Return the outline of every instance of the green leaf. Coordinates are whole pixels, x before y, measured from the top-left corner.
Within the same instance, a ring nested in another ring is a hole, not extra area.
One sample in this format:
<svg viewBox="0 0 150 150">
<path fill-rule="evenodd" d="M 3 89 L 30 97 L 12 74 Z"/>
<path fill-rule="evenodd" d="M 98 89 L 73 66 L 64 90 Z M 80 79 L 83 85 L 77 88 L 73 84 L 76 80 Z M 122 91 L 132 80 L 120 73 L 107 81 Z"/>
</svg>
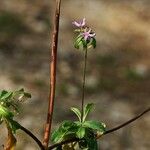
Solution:
<svg viewBox="0 0 150 150">
<path fill-rule="evenodd" d="M 53 132 L 51 136 L 51 140 L 54 142 L 58 142 L 62 141 L 64 136 L 67 132 L 68 131 L 61 129 L 63 128 L 59 128 L 57 129 Z"/>
<path fill-rule="evenodd" d="M 1 98 L 2 96 L 3 98 L 3 94 L 4 95 L 8 92 L 6 90 L 2 90 L 1 92 L 0 90 L 0 100 Z"/>
<path fill-rule="evenodd" d="M 83 38 L 80 34 L 79 36 L 77 36 L 76 40 L 75 38 L 75 43 L 79 43 Z"/>
<path fill-rule="evenodd" d="M 52 132 L 51 136 L 51 140 L 54 142 L 60 141 L 60 140 L 63 136 L 60 129 L 58 129 L 60 128 L 56 129 Z"/>
<path fill-rule="evenodd" d="M 88 150 L 98 150 L 98 146 L 97 141 L 95 138 L 88 138 L 87 140 L 86 138 Z"/>
<path fill-rule="evenodd" d="M 13 93 L 14 92 L 8 92 L 4 90 L 0 93 L 0 97 L 1 101 L 7 100 L 11 98 Z"/>
<path fill-rule="evenodd" d="M 75 42 L 74 47 L 78 49 L 83 45 L 83 41 L 82 40 L 83 38 L 80 34 L 75 40 Z"/>
<path fill-rule="evenodd" d="M 78 126 L 82 126 L 82 122 L 78 121 L 73 122 Z"/>
<path fill-rule="evenodd" d="M 92 40 L 91 45 L 94 47 L 92 48 L 96 48 L 96 39 L 94 38 L 92 38 Z"/>
<path fill-rule="evenodd" d="M 74 47 L 78 49 L 83 45 L 82 40 L 77 43 L 75 43 Z"/>
<path fill-rule="evenodd" d="M 8 121 L 12 130 L 15 135 L 16 131 L 16 130 L 20 129 L 20 124 L 17 122 L 11 119 L 6 120 Z"/>
<path fill-rule="evenodd" d="M 78 127 L 74 122 L 70 121 L 64 121 L 60 126 L 60 127 L 53 132 L 51 138 L 53 142 L 59 142 L 63 140 L 71 138 L 72 136 L 75 137 L 75 133 L 77 132 Z"/>
<path fill-rule="evenodd" d="M 86 49 L 87 47 L 88 41 L 85 41 L 83 37 L 82 42 L 83 48 Z"/>
<path fill-rule="evenodd" d="M 0 116 L 1 116 L 7 119 L 12 119 L 14 115 L 12 112 L 11 112 L 6 108 L 0 105 Z"/>
<path fill-rule="evenodd" d="M 72 127 L 76 126 L 76 124 L 72 121 L 64 121 L 61 126 L 63 129 L 67 130 Z"/>
<path fill-rule="evenodd" d="M 96 139 L 92 138 L 88 139 L 86 139 L 84 140 L 79 142 L 79 147 L 84 150 L 98 150 L 98 145 Z"/>
<path fill-rule="evenodd" d="M 84 144 L 81 145 L 86 147 L 84 148 L 87 148 L 87 150 L 98 150 L 97 140 L 95 136 L 95 134 L 93 130 L 89 128 L 85 128 L 86 130 L 86 131 L 85 135 L 83 139 L 84 139 L 84 143 L 86 144 L 82 145 Z"/>
<path fill-rule="evenodd" d="M 96 48 L 96 39 L 92 37 L 88 42 L 87 40 L 87 47 L 88 49 L 92 48 Z"/>
<path fill-rule="evenodd" d="M 75 113 L 81 123 L 81 113 L 79 109 L 74 107 L 71 107 L 71 111 L 73 111 Z"/>
<path fill-rule="evenodd" d="M 83 113 L 83 122 L 84 122 L 86 118 L 92 109 L 94 105 L 93 103 L 91 103 L 87 104 L 84 108 Z"/>
<path fill-rule="evenodd" d="M 106 131 L 106 127 L 105 124 L 98 121 L 85 121 L 83 125 L 84 126 L 88 128 L 90 128 L 94 130 L 98 131 L 102 134 Z"/>
<path fill-rule="evenodd" d="M 79 127 L 78 132 L 77 130 L 76 134 L 79 139 L 82 139 L 85 135 L 85 128 L 83 127 Z"/>
</svg>

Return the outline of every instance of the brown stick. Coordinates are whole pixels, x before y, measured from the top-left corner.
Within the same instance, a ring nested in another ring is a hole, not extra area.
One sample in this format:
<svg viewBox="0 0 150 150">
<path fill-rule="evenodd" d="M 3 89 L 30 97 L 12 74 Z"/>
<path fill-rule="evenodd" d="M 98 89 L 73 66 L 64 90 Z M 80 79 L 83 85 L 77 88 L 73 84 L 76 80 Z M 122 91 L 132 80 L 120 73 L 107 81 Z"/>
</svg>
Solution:
<svg viewBox="0 0 150 150">
<path fill-rule="evenodd" d="M 133 118 L 118 126 L 106 131 L 104 134 L 100 135 L 99 135 L 96 137 L 97 139 L 104 135 L 114 132 L 124 127 L 138 119 L 145 114 L 150 111 L 150 107 L 148 108 L 138 115 Z M 50 146 L 49 146 L 48 150 L 51 150 L 59 146 L 69 143 L 73 142 L 77 142 L 81 140 L 82 139 L 75 138 L 71 138 L 73 139 L 70 139 L 57 143 Z"/>
<path fill-rule="evenodd" d="M 47 149 L 49 141 L 49 137 L 51 132 L 52 119 L 53 113 L 54 104 L 55 94 L 56 75 L 56 71 L 57 55 L 57 48 L 58 40 L 59 24 L 60 8 L 61 0 L 56 0 L 56 8 L 55 15 L 54 28 L 52 38 L 51 56 L 51 60 L 52 58 L 50 65 L 50 90 L 49 101 L 47 117 L 45 129 L 44 136 L 43 144 L 45 147 L 45 149 Z"/>
</svg>

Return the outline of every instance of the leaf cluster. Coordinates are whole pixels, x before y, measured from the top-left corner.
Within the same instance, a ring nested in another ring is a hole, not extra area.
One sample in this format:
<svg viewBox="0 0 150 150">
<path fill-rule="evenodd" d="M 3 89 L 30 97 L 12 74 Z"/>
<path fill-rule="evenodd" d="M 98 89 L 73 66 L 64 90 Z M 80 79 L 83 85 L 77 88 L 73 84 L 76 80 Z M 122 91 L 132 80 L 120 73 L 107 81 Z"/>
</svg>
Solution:
<svg viewBox="0 0 150 150">
<path fill-rule="evenodd" d="M 89 39 L 85 40 L 83 36 L 80 34 L 76 37 L 75 41 L 74 46 L 76 49 L 81 49 L 79 48 L 83 49 L 87 49 L 92 48 L 90 47 L 96 48 L 96 39 L 93 37 Z"/>
<path fill-rule="evenodd" d="M 23 90 L 25 89 L 19 89 L 21 90 L 12 91 L 8 91 L 4 90 L 0 91 L 0 125 L 3 122 L 7 123 L 7 125 L 9 125 L 13 132 L 14 134 L 19 127 L 17 122 L 13 120 L 14 116 L 18 113 L 19 113 L 19 106 L 20 102 L 21 102 L 29 98 L 31 98 L 31 94 L 28 93 Z"/>
<path fill-rule="evenodd" d="M 106 125 L 103 123 L 99 121 L 95 121 L 91 120 L 87 121 L 86 119 L 93 107 L 93 104 L 91 103 L 89 104 L 87 104 L 84 108 L 83 114 L 83 118 L 81 118 L 81 113 L 79 109 L 75 107 L 72 107 L 71 110 L 75 113 L 78 118 L 78 121 L 64 121 L 59 127 L 59 128 L 54 131 L 52 135 L 52 141 L 55 143 L 60 142 L 71 139 L 76 138 L 81 139 L 77 142 L 74 142 L 70 144 L 66 144 L 60 148 L 59 146 L 58 149 L 69 149 L 77 147 L 79 148 L 77 149 L 99 150 L 98 149 L 96 137 L 97 134 L 102 135 L 106 130 Z"/>
<path fill-rule="evenodd" d="M 27 98 L 31 98 L 31 94 L 28 93 L 23 90 L 25 89 L 19 89 L 21 90 L 12 91 L 8 91 L 4 90 L 0 91 L 0 124 L 4 122 L 8 131 L 8 135 L 6 145 L 5 143 L 4 149 L 10 149 L 10 150 L 14 149 L 15 146 L 17 141 L 15 137 L 16 130 L 20 129 L 20 124 L 14 120 L 14 118 L 15 114 L 19 113 L 19 102 L 21 102 L 27 99 Z"/>
</svg>

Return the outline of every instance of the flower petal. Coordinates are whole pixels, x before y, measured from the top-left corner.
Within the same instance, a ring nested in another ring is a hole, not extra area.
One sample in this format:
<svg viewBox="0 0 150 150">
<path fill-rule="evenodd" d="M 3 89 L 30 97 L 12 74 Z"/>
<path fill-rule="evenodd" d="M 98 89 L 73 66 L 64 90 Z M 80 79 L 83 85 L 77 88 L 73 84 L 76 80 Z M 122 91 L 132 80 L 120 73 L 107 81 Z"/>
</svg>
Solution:
<svg viewBox="0 0 150 150">
<path fill-rule="evenodd" d="M 85 18 L 81 19 L 83 20 L 77 22 L 77 21 L 72 22 L 72 24 L 76 26 L 77 27 L 84 27 L 86 22 L 85 23 Z"/>
<path fill-rule="evenodd" d="M 85 26 L 85 20 L 87 19 L 83 18 L 82 23 L 81 25 L 83 26 L 81 27 Z"/>
<path fill-rule="evenodd" d="M 80 27 L 80 24 L 78 22 L 74 21 L 73 23 L 72 21 L 72 24 L 78 27 Z"/>
<path fill-rule="evenodd" d="M 93 33 L 88 35 L 90 35 L 90 37 L 93 37 L 97 34 Z"/>
</svg>

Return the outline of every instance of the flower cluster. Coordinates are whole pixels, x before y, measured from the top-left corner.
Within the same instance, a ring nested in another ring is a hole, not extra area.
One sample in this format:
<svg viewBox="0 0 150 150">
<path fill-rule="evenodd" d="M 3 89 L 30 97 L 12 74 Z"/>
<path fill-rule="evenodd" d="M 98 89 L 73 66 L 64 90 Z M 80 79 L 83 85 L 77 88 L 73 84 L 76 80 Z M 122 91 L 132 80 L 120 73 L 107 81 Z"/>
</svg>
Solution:
<svg viewBox="0 0 150 150">
<path fill-rule="evenodd" d="M 75 21 L 71 23 L 76 27 L 78 28 L 74 30 L 78 33 L 78 34 L 75 40 L 75 48 L 80 49 L 78 48 L 86 49 L 91 47 L 95 48 L 96 46 L 96 41 L 95 37 L 96 35 L 92 30 L 92 29 L 87 26 L 86 23 L 86 19 L 84 18 L 80 21 Z"/>
</svg>

